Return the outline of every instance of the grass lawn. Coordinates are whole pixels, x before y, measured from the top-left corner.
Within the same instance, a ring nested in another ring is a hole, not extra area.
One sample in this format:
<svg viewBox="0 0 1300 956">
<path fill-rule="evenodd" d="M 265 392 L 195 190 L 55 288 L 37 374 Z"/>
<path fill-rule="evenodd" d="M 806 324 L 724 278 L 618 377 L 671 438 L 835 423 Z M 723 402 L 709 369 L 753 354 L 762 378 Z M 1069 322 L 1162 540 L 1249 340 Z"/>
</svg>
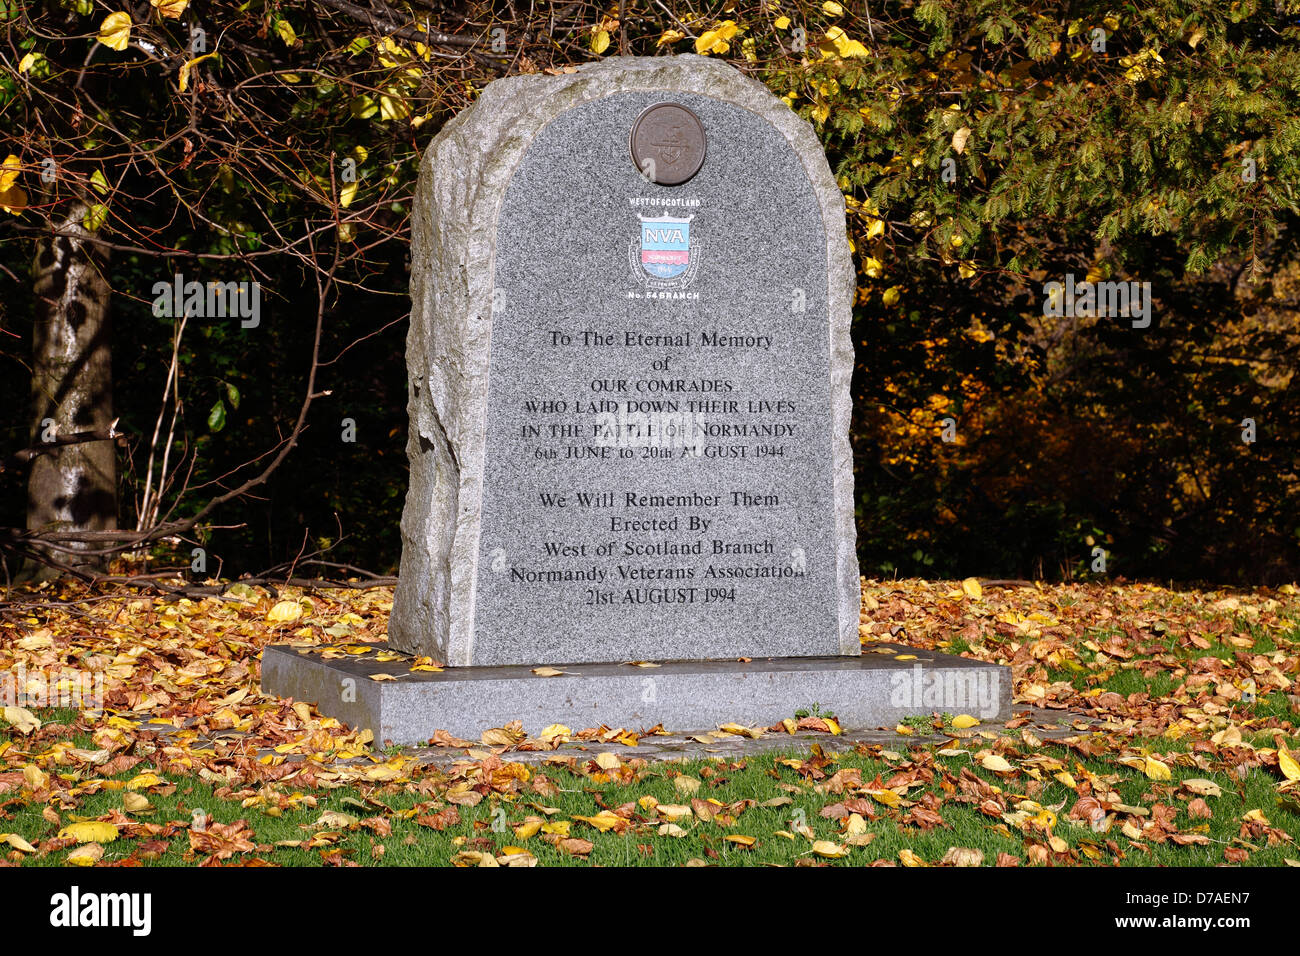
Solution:
<svg viewBox="0 0 1300 956">
<path fill-rule="evenodd" d="M 555 728 L 542 745 L 516 727 L 491 731 L 472 749 L 447 747 L 448 764 L 428 765 L 297 704 L 262 697 L 256 687 L 256 654 L 273 640 L 314 640 L 359 655 L 382 633 L 389 594 L 300 595 L 293 615 L 280 600 L 254 593 L 234 602 L 181 602 L 128 595 L 86 601 L 73 619 L 54 602 L 0 631 L 6 669 L 82 668 L 105 677 L 104 712 L 37 707 L 6 711 L 0 723 L 0 858 L 12 865 L 684 865 L 1297 865 L 1300 812 L 1294 690 L 1300 634 L 1296 596 L 1286 592 L 1232 594 L 1075 586 L 973 598 L 946 582 L 887 583 L 868 588 L 863 615 L 864 644 L 906 622 L 908 642 L 1012 665 L 1018 704 L 1087 714 L 1091 728 L 1065 740 L 1039 740 L 1027 726 L 953 728 L 952 715 L 912 719 L 892 742 L 834 753 L 830 745 L 714 760 L 655 762 L 607 753 L 603 740 L 638 741 L 641 730 Z M 588 748 L 550 751 L 542 763 L 520 763 L 517 749 L 550 750 L 557 738 Z"/>
</svg>

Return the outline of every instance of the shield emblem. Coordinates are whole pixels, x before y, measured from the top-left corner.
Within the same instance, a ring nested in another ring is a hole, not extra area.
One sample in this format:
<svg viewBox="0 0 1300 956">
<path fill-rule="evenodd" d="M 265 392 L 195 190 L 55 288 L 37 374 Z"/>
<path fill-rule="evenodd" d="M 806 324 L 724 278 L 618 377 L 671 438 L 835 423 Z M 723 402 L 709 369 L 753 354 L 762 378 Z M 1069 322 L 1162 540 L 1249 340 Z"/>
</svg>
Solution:
<svg viewBox="0 0 1300 956">
<path fill-rule="evenodd" d="M 641 222 L 641 261 L 644 271 L 650 276 L 657 279 L 669 279 L 677 277 L 686 271 L 690 263 L 690 222 L 692 217 L 681 218 L 666 215 L 658 217 L 639 217 Z"/>
</svg>

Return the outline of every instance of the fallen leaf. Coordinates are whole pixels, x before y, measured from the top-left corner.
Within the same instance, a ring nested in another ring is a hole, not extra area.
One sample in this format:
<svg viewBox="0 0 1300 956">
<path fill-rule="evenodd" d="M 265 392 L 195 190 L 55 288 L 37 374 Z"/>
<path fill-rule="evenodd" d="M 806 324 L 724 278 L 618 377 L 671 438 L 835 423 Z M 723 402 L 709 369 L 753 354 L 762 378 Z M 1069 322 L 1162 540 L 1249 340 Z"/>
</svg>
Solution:
<svg viewBox="0 0 1300 956">
<path fill-rule="evenodd" d="M 58 833 L 58 839 L 72 839 L 79 843 L 105 843 L 112 842 L 118 838 L 119 830 L 115 825 L 107 822 L 88 821 L 66 825 Z"/>
<path fill-rule="evenodd" d="M 977 867 L 983 865 L 984 855 L 982 851 L 974 848 L 958 847 L 950 847 L 941 860 L 942 864 L 960 867 Z"/>
<path fill-rule="evenodd" d="M 68 855 L 67 862 L 78 866 L 92 866 L 104 857 L 104 849 L 100 844 L 91 842 L 77 848 Z"/>
<path fill-rule="evenodd" d="M 297 601 L 284 600 L 274 605 L 268 613 L 266 618 L 269 623 L 289 623 L 297 620 L 303 613 L 303 606 Z"/>
<path fill-rule="evenodd" d="M 3 719 L 22 735 L 28 735 L 41 727 L 41 721 L 27 709 L 15 706 L 5 706 L 3 710 Z"/>
<path fill-rule="evenodd" d="M 822 840 L 817 840 L 812 845 L 812 850 L 813 854 L 825 858 L 837 859 L 849 856 L 851 852 L 848 847 L 836 843 L 832 841 Z"/>
<path fill-rule="evenodd" d="M 1180 786 L 1199 796 L 1219 797 L 1222 793 L 1220 786 L 1209 779 L 1195 778 L 1191 778 L 1182 781 Z"/>
<path fill-rule="evenodd" d="M 18 834 L 15 833 L 3 834 L 4 841 L 11 847 L 23 853 L 32 853 L 36 852 L 36 848 Z"/>
</svg>

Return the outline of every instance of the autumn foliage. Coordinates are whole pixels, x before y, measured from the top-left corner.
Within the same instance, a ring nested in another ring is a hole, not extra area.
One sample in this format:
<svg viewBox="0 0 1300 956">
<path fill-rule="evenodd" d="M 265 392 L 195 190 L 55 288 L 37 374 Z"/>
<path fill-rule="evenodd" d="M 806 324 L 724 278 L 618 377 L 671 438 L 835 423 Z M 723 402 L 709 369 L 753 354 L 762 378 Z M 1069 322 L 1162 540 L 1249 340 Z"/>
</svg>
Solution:
<svg viewBox="0 0 1300 956">
<path fill-rule="evenodd" d="M 115 412 L 122 432 L 118 517 L 123 528 L 194 513 L 283 444 L 303 400 L 314 312 L 324 309 L 316 397 L 294 449 L 265 486 L 229 502 L 182 535 L 148 540 L 132 567 L 175 565 L 201 543 L 223 576 L 273 567 L 305 554 L 390 572 L 404 487 L 406 242 L 412 188 L 427 141 L 495 76 L 564 69 L 605 56 L 695 53 L 724 59 L 768 86 L 815 126 L 844 192 L 859 274 L 854 436 L 861 564 L 870 574 L 973 574 L 1052 579 L 1096 576 L 1285 583 L 1300 569 L 1296 407 L 1297 197 L 1300 168 L 1300 4 L 1166 0 L 1137 4 L 929 0 L 885 4 L 727 2 L 705 17 L 684 4 L 272 3 L 67 0 L 40 5 L 0 4 L 0 157 L 0 244 L 11 267 L 0 273 L 7 375 L 0 377 L 0 403 L 25 408 L 32 291 L 18 263 L 69 213 L 96 237 L 113 291 Z M 202 280 L 262 282 L 266 316 L 254 334 L 228 322 L 185 327 L 150 310 L 151 285 L 179 273 Z M 1044 315 L 1045 284 L 1065 278 L 1150 283 L 1151 321 Z M 23 527 L 23 469 L 0 470 L 1 524 Z M 7 415 L 2 438 L 10 452 L 30 445 L 36 423 Z M 339 442 L 342 419 L 356 423 L 358 441 Z"/>
</svg>

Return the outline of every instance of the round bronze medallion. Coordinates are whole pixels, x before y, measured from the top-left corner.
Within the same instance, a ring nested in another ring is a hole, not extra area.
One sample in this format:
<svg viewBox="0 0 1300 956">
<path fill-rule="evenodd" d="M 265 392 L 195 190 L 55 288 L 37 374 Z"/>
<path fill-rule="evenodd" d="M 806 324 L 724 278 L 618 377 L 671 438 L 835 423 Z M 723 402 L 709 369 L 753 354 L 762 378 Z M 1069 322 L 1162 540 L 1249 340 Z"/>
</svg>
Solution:
<svg viewBox="0 0 1300 956">
<path fill-rule="evenodd" d="M 696 174 L 703 164 L 706 146 L 706 138 L 702 122 L 692 110 L 675 103 L 661 103 L 650 106 L 642 112 L 632 127 L 629 143 L 632 161 L 645 177 L 656 184 L 671 186 L 686 182 Z"/>
</svg>

